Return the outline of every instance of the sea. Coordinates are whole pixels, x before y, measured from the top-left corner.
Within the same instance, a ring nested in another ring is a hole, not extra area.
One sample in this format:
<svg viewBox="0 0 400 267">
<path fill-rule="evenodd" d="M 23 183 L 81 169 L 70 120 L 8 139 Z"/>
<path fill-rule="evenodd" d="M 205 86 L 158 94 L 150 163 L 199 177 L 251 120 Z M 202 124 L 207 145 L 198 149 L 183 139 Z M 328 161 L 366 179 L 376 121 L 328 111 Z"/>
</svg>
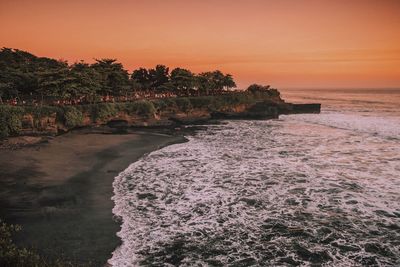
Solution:
<svg viewBox="0 0 400 267">
<path fill-rule="evenodd" d="M 114 215 L 121 220 L 122 227 L 118 235 L 123 242 L 114 252 L 109 262 L 112 266 L 400 266 L 400 89 L 288 89 L 280 91 L 286 102 L 301 103 L 322 103 L 322 114 L 285 115 L 275 120 L 251 120 L 227 121 L 219 125 L 212 125 L 187 138 L 189 142 L 167 146 L 144 156 L 114 179 Z"/>
</svg>

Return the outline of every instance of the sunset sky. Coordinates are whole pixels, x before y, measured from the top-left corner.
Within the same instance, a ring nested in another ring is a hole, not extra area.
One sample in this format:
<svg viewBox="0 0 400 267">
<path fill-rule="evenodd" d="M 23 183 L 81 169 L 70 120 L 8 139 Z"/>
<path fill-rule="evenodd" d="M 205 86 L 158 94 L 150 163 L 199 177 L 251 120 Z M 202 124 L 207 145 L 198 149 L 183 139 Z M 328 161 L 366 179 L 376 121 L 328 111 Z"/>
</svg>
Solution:
<svg viewBox="0 0 400 267">
<path fill-rule="evenodd" d="M 270 84 L 277 88 L 338 87 L 400 87 L 400 0 L 198 0 L 115 0 L 70 0 L 66 1 L 48 0 L 23 1 L 19 0 L 0 0 L 0 46 L 26 50 L 37 55 L 67 60 L 71 63 L 81 59 L 90 62 L 95 58 L 117 58 L 129 71 L 139 67 L 152 67 L 161 63 L 172 67 L 181 66 L 197 72 L 218 69 L 233 74 L 240 88 L 254 82 Z"/>
</svg>

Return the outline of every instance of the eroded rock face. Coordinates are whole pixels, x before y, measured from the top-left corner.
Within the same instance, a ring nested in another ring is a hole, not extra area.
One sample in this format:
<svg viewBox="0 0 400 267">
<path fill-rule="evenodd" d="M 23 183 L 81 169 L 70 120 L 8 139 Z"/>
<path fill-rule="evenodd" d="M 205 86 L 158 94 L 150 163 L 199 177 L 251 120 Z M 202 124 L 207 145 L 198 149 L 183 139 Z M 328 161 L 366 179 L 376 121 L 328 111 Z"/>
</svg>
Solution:
<svg viewBox="0 0 400 267">
<path fill-rule="evenodd" d="M 89 114 L 83 114 L 83 120 L 81 126 L 91 126 L 105 124 L 110 127 L 118 130 L 125 129 L 129 127 L 172 127 L 178 125 L 183 125 L 204 124 L 211 120 L 230 119 L 243 119 L 254 120 L 273 119 L 278 118 L 280 114 L 318 113 L 320 113 L 321 104 L 296 104 L 286 103 L 278 97 L 252 104 L 242 104 L 226 106 L 217 111 L 211 111 L 205 108 L 192 109 L 186 112 L 179 110 L 171 110 L 167 112 L 157 113 L 150 116 L 141 116 L 124 112 L 120 112 L 114 116 L 102 121 L 94 122 Z M 22 122 L 22 129 L 19 135 L 55 135 L 69 131 L 71 128 L 63 124 L 63 122 L 57 121 L 57 115 L 54 113 L 39 119 L 30 114 L 24 115 Z"/>
<path fill-rule="evenodd" d="M 31 114 L 27 114 L 25 115 L 24 115 L 21 121 L 21 125 L 23 129 L 34 129 L 34 119 L 32 115 Z"/>
<path fill-rule="evenodd" d="M 57 123 L 57 118 L 56 113 L 55 113 L 48 116 L 45 116 L 39 119 L 34 117 L 32 114 L 28 114 L 24 115 L 21 121 L 21 128 L 20 135 L 38 135 L 42 134 L 51 135 L 57 134 L 59 131 L 59 126 Z"/>
<path fill-rule="evenodd" d="M 238 112 L 215 112 L 211 113 L 211 117 L 214 119 L 267 119 L 271 119 L 278 118 L 279 114 L 278 109 L 278 104 L 274 102 L 270 101 L 261 101 L 263 102 L 258 102 L 245 108 Z"/>
</svg>

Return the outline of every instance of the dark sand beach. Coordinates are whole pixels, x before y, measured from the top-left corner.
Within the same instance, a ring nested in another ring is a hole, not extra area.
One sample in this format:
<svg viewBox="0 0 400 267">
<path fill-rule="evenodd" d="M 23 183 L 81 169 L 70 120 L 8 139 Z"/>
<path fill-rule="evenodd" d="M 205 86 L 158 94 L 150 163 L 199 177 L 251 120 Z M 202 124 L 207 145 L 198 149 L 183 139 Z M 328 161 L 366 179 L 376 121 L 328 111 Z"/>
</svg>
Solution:
<svg viewBox="0 0 400 267">
<path fill-rule="evenodd" d="M 112 209 L 114 204 L 111 198 L 113 194 L 112 184 L 115 176 L 144 154 L 169 144 L 184 141 L 183 136 L 173 136 L 155 133 L 133 133 L 124 135 L 95 133 L 88 131 L 75 131 L 49 140 L 45 143 L 28 146 L 13 150 L 9 149 L 2 149 L 0 155 L 0 217 L 7 222 L 21 225 L 24 229 L 17 237 L 17 243 L 25 247 L 32 247 L 45 257 L 54 258 L 62 258 L 77 263 L 91 263 L 95 266 L 105 265 L 113 250 L 121 243 L 116 234 L 120 230 L 119 223 L 113 219 Z"/>
</svg>

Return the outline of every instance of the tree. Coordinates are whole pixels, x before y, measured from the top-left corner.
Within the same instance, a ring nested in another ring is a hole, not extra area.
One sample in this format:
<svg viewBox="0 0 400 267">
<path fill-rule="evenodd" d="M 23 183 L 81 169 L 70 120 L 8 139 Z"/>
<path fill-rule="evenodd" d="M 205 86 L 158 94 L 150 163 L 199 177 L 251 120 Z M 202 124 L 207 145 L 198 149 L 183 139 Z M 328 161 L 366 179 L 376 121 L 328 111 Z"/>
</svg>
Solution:
<svg viewBox="0 0 400 267">
<path fill-rule="evenodd" d="M 237 87 L 236 86 L 236 84 L 231 74 L 226 74 L 224 77 L 223 82 L 225 89 L 228 90 L 231 88 Z"/>
<path fill-rule="evenodd" d="M 190 96 L 190 91 L 194 89 L 195 83 L 195 79 L 193 73 L 186 69 L 178 68 L 174 68 L 176 69 L 172 70 L 170 80 L 171 78 L 171 83 L 176 89 L 176 94 L 179 95 L 185 95 Z"/>
<path fill-rule="evenodd" d="M 253 93 L 260 92 L 264 92 L 268 91 L 270 87 L 269 85 L 265 86 L 257 84 L 253 84 L 251 85 L 245 90 L 250 92 Z"/>
<path fill-rule="evenodd" d="M 112 95 L 116 96 L 121 95 L 125 95 L 127 91 L 131 88 L 129 81 L 129 76 L 127 71 L 123 67 L 121 63 L 116 62 L 116 59 L 99 59 L 101 60 L 96 59 L 96 63 L 92 64 L 91 67 L 95 69 L 99 73 L 100 77 L 101 93 L 104 95 Z"/>
<path fill-rule="evenodd" d="M 199 94 L 205 95 L 209 95 L 210 92 L 214 87 L 212 79 L 212 73 L 210 72 L 203 72 L 196 76 L 197 85 Z"/>
<path fill-rule="evenodd" d="M 70 82 L 67 86 L 66 90 L 67 90 L 69 95 L 74 98 L 85 98 L 86 101 L 94 103 L 96 99 L 101 86 L 101 77 L 99 73 L 95 69 L 90 67 L 90 65 L 82 61 L 74 64 L 70 68 Z"/>
<path fill-rule="evenodd" d="M 169 68 L 163 65 L 157 65 L 154 69 L 150 69 L 148 72 L 150 87 L 155 90 L 158 91 L 163 91 L 165 88 L 164 84 L 168 83 L 169 79 Z"/>
<path fill-rule="evenodd" d="M 213 88 L 214 93 L 216 93 L 217 94 L 222 92 L 225 84 L 225 76 L 221 71 L 217 70 L 215 71 L 213 71 L 211 77 L 213 86 L 212 90 Z"/>
<path fill-rule="evenodd" d="M 225 89 L 227 90 L 231 88 L 236 87 L 236 84 L 233 79 L 232 75 L 228 74 L 224 75 L 221 71 L 218 70 L 211 72 L 206 72 L 200 73 L 197 77 L 197 82 L 199 89 L 202 94 L 209 95 L 211 91 L 214 94 L 220 93 Z"/>
<path fill-rule="evenodd" d="M 133 83 L 133 84 L 137 84 L 137 87 L 142 90 L 145 90 L 150 88 L 150 76 L 148 71 L 144 68 L 140 68 L 138 69 L 133 71 L 132 76 L 131 74 L 131 79 Z"/>
<path fill-rule="evenodd" d="M 205 72 L 195 75 L 189 69 L 177 68 L 171 71 L 166 65 L 157 65 L 152 69 L 141 68 L 134 70 L 130 76 L 121 63 L 113 59 L 100 59 L 90 65 L 82 61 L 70 65 L 65 61 L 36 56 L 27 52 L 16 49 L 2 48 L 0 52 L 0 103 L 16 99 L 18 103 L 26 100 L 38 100 L 42 102 L 46 100 L 71 100 L 71 103 L 83 101 L 93 102 L 100 96 L 127 96 L 130 92 L 138 90 L 151 90 L 155 92 L 170 92 L 176 95 L 202 95 L 217 94 L 236 86 L 231 74 L 225 74 L 218 70 L 210 72 Z M 271 94 L 278 94 L 269 90 Z"/>
<path fill-rule="evenodd" d="M 37 57 L 27 52 L 15 49 L 3 48 L 0 52 L 0 86 L 3 93 L 2 94 L 4 98 L 9 99 L 16 98 L 20 100 L 28 98 L 37 98 L 39 94 L 39 74 L 46 70 L 53 70 L 57 68 L 65 68 L 65 62 L 43 57 Z"/>
<path fill-rule="evenodd" d="M 38 69 L 36 73 L 38 81 L 38 88 L 37 90 L 40 97 L 40 101 L 43 105 L 43 101 L 47 99 L 66 99 L 70 97 L 66 89 L 67 85 L 70 81 L 68 65 L 67 62 L 60 62 L 60 64 L 52 67 L 42 67 Z"/>
</svg>

